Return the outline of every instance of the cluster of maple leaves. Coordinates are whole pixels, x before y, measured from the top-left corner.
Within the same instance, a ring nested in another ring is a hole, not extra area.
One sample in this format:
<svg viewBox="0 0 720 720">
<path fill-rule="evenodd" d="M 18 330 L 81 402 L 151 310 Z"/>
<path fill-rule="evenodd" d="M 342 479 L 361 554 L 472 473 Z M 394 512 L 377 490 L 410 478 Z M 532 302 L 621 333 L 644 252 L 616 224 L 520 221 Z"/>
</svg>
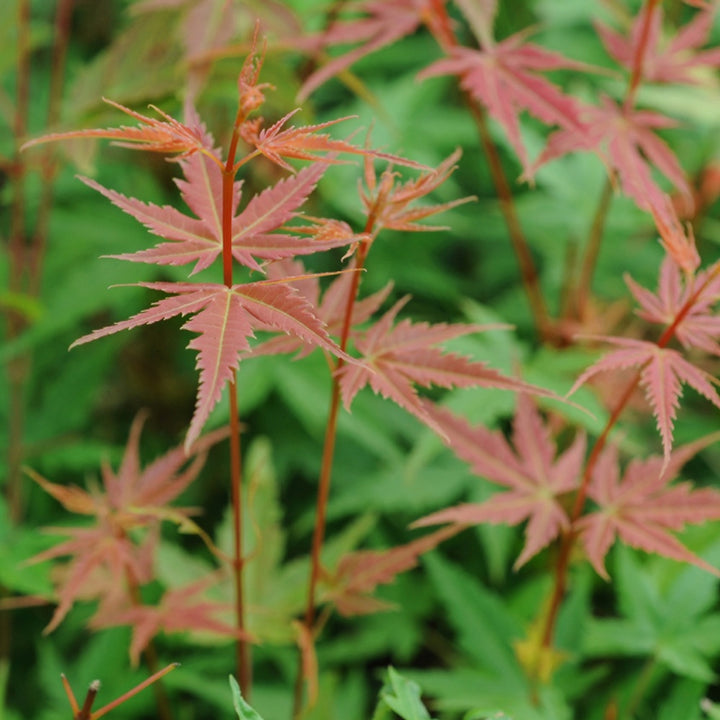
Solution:
<svg viewBox="0 0 720 720">
<path fill-rule="evenodd" d="M 203 454 L 221 435 L 201 432 L 241 359 L 271 353 L 306 353 L 321 347 L 335 372 L 346 408 L 365 386 L 389 398 L 434 430 L 477 474 L 505 488 L 485 502 L 441 510 L 417 522 L 421 525 L 448 524 L 452 527 L 384 553 L 358 553 L 341 561 L 328 594 L 341 612 L 367 612 L 377 607 L 367 597 L 375 586 L 416 563 L 417 556 L 466 525 L 483 522 L 527 523 L 519 567 L 555 539 L 573 532 L 597 572 L 606 577 L 604 559 L 614 540 L 713 570 L 672 535 L 685 524 L 720 518 L 720 492 L 670 482 L 708 439 L 673 450 L 673 426 L 683 384 L 688 384 L 720 408 L 715 379 L 669 343 L 720 356 L 720 322 L 714 312 L 720 293 L 720 263 L 702 270 L 693 235 L 653 175 L 658 170 L 687 201 L 693 195 L 679 162 L 655 131 L 675 124 L 669 117 L 636 106 L 636 86 L 641 82 L 693 82 L 704 67 L 720 64 L 719 50 L 704 50 L 715 7 L 696 1 L 696 17 L 668 43 L 661 42 L 662 12 L 658 2 L 647 1 L 627 34 L 600 25 L 597 30 L 609 54 L 630 73 L 629 89 L 622 103 L 605 96 L 594 107 L 566 94 L 542 74 L 560 68 L 592 73 L 592 68 L 530 43 L 526 30 L 496 42 L 493 31 L 496 1 L 455 0 L 477 39 L 476 49 L 458 45 L 443 0 L 371 0 L 353 5 L 354 19 L 337 21 L 325 32 L 304 42 L 307 47 L 357 46 L 318 69 L 305 83 L 304 95 L 366 55 L 426 25 L 445 55 L 425 68 L 421 76 L 456 75 L 460 85 L 503 129 L 529 179 L 541 165 L 571 151 L 598 153 L 620 191 L 653 216 L 666 253 L 656 293 L 626 279 L 644 319 L 663 327 L 657 342 L 603 336 L 614 348 L 579 377 L 574 389 L 601 371 L 638 368 L 632 385 L 644 387 L 662 438 L 663 456 L 631 461 L 623 471 L 617 448 L 603 440 L 590 460 L 586 459 L 587 440 L 581 432 L 560 454 L 530 395 L 549 394 L 439 346 L 456 336 L 484 329 L 480 326 L 418 323 L 398 317 L 408 300 L 402 298 L 373 322 L 392 287 L 355 302 L 363 260 L 381 230 L 417 231 L 429 228 L 418 221 L 465 201 L 415 206 L 450 175 L 460 155 L 455 153 L 435 169 L 328 136 L 328 123 L 303 127 L 288 126 L 292 113 L 271 125 L 251 115 L 262 106 L 267 85 L 258 82 L 261 63 L 253 52 L 240 72 L 237 136 L 248 148 L 243 157 L 223 156 L 192 107 L 181 122 L 160 112 L 157 119 L 120 107 L 140 125 L 46 136 L 35 142 L 77 137 L 103 137 L 140 149 L 175 156 L 183 177 L 176 182 L 188 213 L 124 196 L 89 179 L 83 180 L 162 240 L 151 248 L 115 257 L 133 262 L 192 267 L 189 281 L 140 283 L 166 296 L 132 317 L 78 339 L 75 346 L 124 330 L 180 316 L 190 316 L 182 327 L 195 335 L 188 346 L 197 352 L 198 398 L 185 443 L 142 471 L 138 459 L 139 422 L 133 428 L 120 471 L 103 470 L 103 492 L 92 493 L 37 480 L 70 510 L 95 517 L 95 527 L 71 530 L 71 538 L 36 559 L 72 556 L 59 589 L 59 605 L 50 627 L 57 626 L 77 598 L 91 595 L 97 571 L 127 578 L 126 588 L 145 584 L 160 521 L 190 522 L 186 513 L 166 507 L 198 472 Z M 94 625 L 129 623 L 136 629 L 131 651 L 134 659 L 158 629 L 197 628 L 238 633 L 215 617 L 216 606 L 196 598 L 208 585 L 204 582 L 167 596 L 156 609 L 144 608 L 121 594 L 122 584 L 105 584 Z M 500 432 L 477 427 L 422 397 L 417 387 L 498 387 L 519 392 L 511 444 Z M 360 199 L 367 221 L 361 231 L 335 219 L 302 216 L 301 209 L 327 171 L 343 152 L 361 156 L 365 167 Z M 287 178 L 249 198 L 243 198 L 243 181 L 235 178 L 245 164 L 261 156 L 288 172 Z M 347 265 L 321 294 L 318 277 L 307 273 L 298 256 L 346 246 Z M 539 157 L 531 162 L 521 139 L 519 116 L 525 110 L 554 129 Z M 254 282 L 201 283 L 190 278 L 222 260 L 264 275 Z M 570 512 L 565 499 L 578 493 L 594 502 Z M 401 182 L 395 166 L 411 167 L 418 177 Z M 276 337 L 254 344 L 257 331 L 279 333 Z M 145 528 L 140 545 L 133 541 L 136 528 Z M 184 471 L 185 453 L 198 458 Z M 378 177 L 377 162 L 390 163 Z M 299 170 L 289 161 L 310 161 Z"/>
</svg>

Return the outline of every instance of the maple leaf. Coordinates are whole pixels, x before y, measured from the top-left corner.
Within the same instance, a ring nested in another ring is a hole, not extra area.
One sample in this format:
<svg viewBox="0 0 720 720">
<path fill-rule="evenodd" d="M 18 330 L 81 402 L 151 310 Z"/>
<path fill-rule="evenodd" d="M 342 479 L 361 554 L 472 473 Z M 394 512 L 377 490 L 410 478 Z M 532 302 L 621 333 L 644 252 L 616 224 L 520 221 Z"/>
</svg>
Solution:
<svg viewBox="0 0 720 720">
<path fill-rule="evenodd" d="M 239 353 L 250 348 L 248 340 L 258 326 L 295 335 L 307 343 L 319 346 L 351 363 L 356 362 L 343 352 L 329 337 L 323 323 L 315 315 L 310 304 L 290 285 L 273 281 L 259 281 L 229 287 L 221 284 L 199 283 L 140 283 L 136 285 L 160 291 L 171 295 L 128 319 L 95 331 L 75 341 L 72 347 L 124 330 L 178 316 L 193 315 L 182 327 L 198 334 L 187 346 L 198 351 L 196 366 L 200 373 L 196 407 L 186 438 L 185 446 L 189 448 L 197 438 L 212 409 L 219 400 L 225 386 L 238 366 Z"/>
<path fill-rule="evenodd" d="M 425 22 L 433 24 L 434 13 L 431 0 L 366 0 L 350 4 L 351 10 L 361 16 L 351 20 L 335 22 L 323 33 L 313 39 L 311 44 L 316 48 L 361 43 L 358 47 L 338 57 L 334 58 L 313 73 L 307 78 L 297 96 L 300 101 L 304 100 L 318 87 L 330 78 L 346 69 L 363 57 L 415 32 Z"/>
<path fill-rule="evenodd" d="M 672 260 L 687 273 L 693 274 L 700 264 L 700 258 L 696 248 L 694 233 L 690 222 L 683 228 L 674 205 L 669 196 L 656 194 L 650 186 L 646 195 L 655 224 L 661 236 L 661 243 Z"/>
<path fill-rule="evenodd" d="M 193 218 L 169 206 L 162 207 L 125 196 L 113 190 L 107 189 L 90 179 L 80 178 L 88 185 L 104 195 L 115 205 L 142 223 L 153 233 L 171 241 L 137 252 L 109 256 L 118 259 L 164 265 L 179 265 L 196 262 L 192 275 L 210 266 L 222 251 L 222 169 L 207 156 L 196 155 L 180 161 L 186 179 L 176 181 L 185 202 L 197 217 Z M 253 196 L 241 212 L 237 213 L 241 195 L 242 182 L 235 182 L 232 201 L 232 254 L 236 261 L 255 270 L 263 270 L 256 258 L 267 260 L 312 253 L 351 244 L 360 240 L 345 223 L 320 220 L 302 227 L 284 227 L 312 192 L 327 168 L 319 164 L 304 169 Z"/>
<path fill-rule="evenodd" d="M 249 635 L 218 618 L 218 614 L 225 614 L 232 611 L 232 604 L 220 603 L 197 597 L 217 581 L 213 575 L 185 586 L 167 590 L 156 606 L 138 605 L 96 613 L 90 624 L 92 628 L 97 629 L 122 625 L 131 625 L 133 629 L 129 652 L 133 666 L 137 666 L 142 652 L 160 631 L 167 633 L 188 632 L 208 632 L 226 637 L 251 639 Z"/>
<path fill-rule="evenodd" d="M 460 198 L 449 202 L 420 207 L 408 207 L 415 201 L 431 193 L 449 177 L 457 167 L 455 163 L 460 158 L 461 152 L 458 148 L 435 168 L 423 173 L 418 177 L 399 184 L 397 180 L 397 174 L 390 167 L 382 173 L 379 181 L 371 158 L 365 159 L 364 176 L 365 188 L 360 187 L 360 196 L 367 215 L 372 218 L 375 234 L 382 228 L 408 232 L 417 231 L 434 231 L 446 229 L 442 226 L 421 225 L 418 221 L 456 206 L 477 199 L 473 197 Z"/>
<path fill-rule="evenodd" d="M 397 575 L 415 567 L 420 555 L 433 549 L 440 543 L 458 533 L 460 529 L 451 527 L 441 529 L 403 545 L 382 551 L 368 550 L 352 552 L 342 556 L 335 573 L 325 579 L 329 586 L 324 599 L 331 600 L 342 616 L 367 614 L 392 608 L 388 604 L 371 596 L 378 585 L 391 583 Z"/>
<path fill-rule="evenodd" d="M 538 391 L 525 383 L 509 378 L 479 362 L 433 347 L 438 344 L 468 333 L 491 329 L 491 326 L 414 323 L 406 319 L 393 326 L 396 315 L 410 297 L 405 297 L 399 301 L 361 337 L 356 338 L 356 347 L 363 356 L 363 361 L 340 368 L 340 387 L 345 407 L 349 408 L 358 391 L 369 384 L 375 393 L 391 399 L 441 435 L 443 431 L 418 395 L 413 385 L 451 387 L 494 387 L 517 391 L 522 389 Z"/>
<path fill-rule="evenodd" d="M 577 488 L 584 460 L 586 442 L 584 434 L 578 434 L 572 445 L 556 458 L 556 448 L 549 431 L 529 397 L 522 393 L 518 397 L 517 409 L 513 426 L 512 446 L 507 442 L 502 433 L 479 426 L 473 427 L 464 419 L 443 408 L 428 408 L 444 431 L 446 444 L 462 459 L 469 463 L 474 473 L 508 489 L 481 503 L 467 503 L 436 512 L 417 521 L 413 525 L 420 526 L 447 523 L 463 526 L 487 522 L 515 524 L 527 521 L 525 546 L 514 564 L 516 568 L 523 565 L 562 532 L 570 527 L 570 520 L 558 497 Z"/>
<path fill-rule="evenodd" d="M 687 549 L 670 531 L 681 530 L 685 525 L 720 519 L 720 492 L 711 488 L 694 489 L 691 483 L 669 484 L 677 475 L 683 465 L 701 449 L 717 439 L 717 434 L 681 447 L 665 458 L 656 456 L 643 460 L 632 459 L 620 478 L 617 447 L 610 445 L 605 447 L 595 465 L 587 494 L 600 508 L 582 517 L 578 524 L 581 542 L 593 567 L 604 578 L 608 578 L 603 559 L 616 539 L 641 550 L 696 565 L 720 576 L 720 572 Z"/>
<path fill-rule="evenodd" d="M 154 106 L 149 106 L 161 116 L 162 120 L 150 118 L 110 100 L 103 98 L 105 102 L 139 121 L 140 125 L 136 127 L 122 126 L 118 128 L 90 129 L 48 134 L 27 142 L 22 146 L 22 150 L 44 143 L 79 138 L 98 138 L 114 140 L 117 146 L 167 154 L 180 153 L 181 158 L 200 151 L 212 156 L 212 148 L 205 129 L 193 113 L 187 124 L 181 123 Z"/>
<path fill-rule="evenodd" d="M 284 260 L 269 265 L 267 271 L 267 279 L 286 280 L 300 292 L 316 310 L 317 317 L 325 323 L 329 334 L 337 335 L 342 331 L 349 294 L 352 288 L 352 271 L 355 266 L 352 259 L 346 272 L 340 273 L 327 288 L 320 299 L 320 290 L 318 278 L 313 276 L 307 277 L 302 261 Z M 306 356 L 314 349 L 295 337 L 289 336 L 276 336 L 253 347 L 247 356 L 254 356 L 298 352 L 298 358 Z M 379 308 L 388 296 L 393 286 L 391 282 L 381 290 L 353 304 L 351 328 L 358 326 L 368 320 Z M 302 278 L 294 281 L 291 276 L 296 276 Z M 258 330 L 264 329 L 258 326 Z"/>
<path fill-rule="evenodd" d="M 720 356 L 720 318 L 714 313 L 713 308 L 720 298 L 720 264 L 716 264 L 707 270 L 692 276 L 682 273 L 677 264 L 666 255 L 659 272 L 658 290 L 656 294 L 639 285 L 629 276 L 625 275 L 625 281 L 636 300 L 641 307 L 637 314 L 647 321 L 673 327 L 673 334 L 685 348 L 698 348 L 712 354 Z"/>
<path fill-rule="evenodd" d="M 325 162 L 332 163 L 340 162 L 333 155 L 339 152 L 354 153 L 363 153 L 362 149 L 357 147 L 346 141 L 334 139 L 327 134 L 317 132 L 349 118 L 345 117 L 307 126 L 283 128 L 287 121 L 301 109 L 296 108 L 269 127 L 261 130 L 262 117 L 241 125 L 240 132 L 242 138 L 268 159 L 291 172 L 296 170 L 282 157 L 315 161 L 321 159 Z M 330 156 L 317 156 L 318 152 L 332 153 Z"/>
<path fill-rule="evenodd" d="M 50 621 L 43 631 L 45 635 L 57 629 L 77 599 L 98 599 L 103 607 L 116 608 L 124 604 L 128 590 L 126 583 L 137 585 L 145 584 L 152 579 L 154 547 L 158 539 L 157 534 L 152 528 L 140 544 L 124 534 L 116 535 L 116 527 L 110 518 L 99 516 L 95 526 L 86 528 L 50 527 L 44 529 L 53 534 L 69 536 L 69 539 L 31 558 L 30 563 L 43 562 L 61 557 L 71 556 L 71 560 L 56 573 L 57 606 Z"/>
<path fill-rule="evenodd" d="M 182 447 L 171 450 L 143 469 L 139 460 L 139 443 L 144 417 L 141 413 L 133 423 L 120 467 L 115 473 L 106 462 L 102 466 L 103 492 L 95 490 L 89 492 L 76 486 L 58 485 L 29 470 L 31 477 L 47 492 L 71 512 L 95 517 L 95 525 L 90 527 L 62 528 L 48 528 L 51 532 L 69 536 L 68 540 L 33 557 L 30 562 L 35 563 L 69 555 L 73 558 L 64 570 L 61 588 L 58 592 L 58 605 L 45 633 L 54 630 L 71 608 L 76 598 L 85 594 L 99 571 L 107 576 L 107 580 L 95 589 L 105 607 L 117 607 L 125 596 L 125 577 L 136 584 L 147 583 L 152 576 L 152 553 L 158 538 L 156 531 L 160 520 L 167 518 L 181 523 L 187 518 L 187 512 L 177 508 L 171 513 L 167 507 L 195 478 L 203 466 L 207 449 L 228 434 L 226 430 L 215 431 L 201 438 L 188 452 Z M 139 545 L 127 534 L 135 528 L 147 528 L 151 530 Z"/>
<path fill-rule="evenodd" d="M 521 110 L 525 110 L 546 124 L 555 125 L 573 132 L 581 132 L 580 105 L 574 98 L 565 94 L 556 86 L 539 74 L 543 71 L 565 68 L 587 70 L 589 66 L 525 41 L 529 31 L 524 30 L 496 43 L 487 32 L 477 31 L 481 48 L 477 50 L 460 46 L 451 47 L 447 57 L 432 63 L 419 74 L 420 78 L 441 75 L 459 75 L 461 87 L 485 107 L 490 115 L 501 125 L 527 174 L 530 168 L 526 150 L 522 141 L 518 117 Z"/>
<path fill-rule="evenodd" d="M 682 392 L 682 383 L 688 384 L 720 409 L 720 399 L 713 385 L 718 380 L 684 359 L 679 352 L 653 343 L 634 339 L 600 336 L 591 336 L 595 339 L 605 341 L 620 347 L 620 349 L 610 352 L 582 373 L 568 393 L 570 395 L 589 379 L 600 372 L 635 367 L 639 367 L 639 379 L 657 422 L 657 426 L 661 436 L 665 460 L 669 461 L 672 446 L 674 421 Z"/>
<path fill-rule="evenodd" d="M 703 67 L 714 67 L 720 64 L 720 49 L 716 48 L 710 50 L 695 52 L 707 42 L 713 24 L 714 8 L 709 8 L 696 14 L 692 20 L 673 35 L 671 39 L 661 49 L 661 35 L 663 14 L 662 7 L 658 4 L 653 9 L 647 37 L 644 42 L 642 77 L 649 82 L 690 84 L 696 83 L 701 79 L 697 71 Z M 634 67 L 640 48 L 642 29 L 645 23 L 645 13 L 638 13 L 627 37 L 599 22 L 595 23 L 599 35 L 607 51 L 617 62 L 630 70 Z"/>
<path fill-rule="evenodd" d="M 617 173 L 622 191 L 636 202 L 641 209 L 651 211 L 653 205 L 658 209 L 662 204 L 655 199 L 663 193 L 653 179 L 650 168 L 653 164 L 691 203 L 692 193 L 684 172 L 671 150 L 652 130 L 659 128 L 669 128 L 678 125 L 674 120 L 655 112 L 619 106 L 607 96 L 602 96 L 601 107 L 584 107 L 581 128 L 565 128 L 555 131 L 550 137 L 546 146 L 533 167 L 531 173 L 542 164 L 567 153 L 580 150 L 596 152 L 611 170 Z"/>
</svg>

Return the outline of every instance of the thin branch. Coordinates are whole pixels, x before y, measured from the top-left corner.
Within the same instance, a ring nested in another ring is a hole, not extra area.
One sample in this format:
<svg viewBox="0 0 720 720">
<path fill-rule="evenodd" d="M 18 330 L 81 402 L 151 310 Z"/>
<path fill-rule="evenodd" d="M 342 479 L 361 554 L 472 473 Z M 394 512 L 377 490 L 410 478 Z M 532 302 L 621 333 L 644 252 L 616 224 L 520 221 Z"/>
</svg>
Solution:
<svg viewBox="0 0 720 720">
<path fill-rule="evenodd" d="M 343 359 L 339 357 L 333 375 L 331 397 L 326 428 L 316 502 L 316 513 L 311 552 L 311 566 L 304 623 L 312 638 L 315 619 L 315 601 L 318 583 L 321 573 L 321 553 L 324 540 L 326 523 L 326 510 L 330 491 L 340 398 L 339 370 L 345 365 Z M 370 243 L 362 243 L 357 251 L 356 270 L 353 274 L 345 310 L 340 341 L 341 350 L 346 351 L 351 327 L 353 310 L 358 291 L 361 273 L 369 250 Z M 304 681 L 302 670 L 302 657 L 299 655 L 294 693 L 293 718 L 299 718 L 302 710 Z M 375 223 L 374 213 L 372 211 L 367 220 L 364 233 L 370 233 Z"/>
<path fill-rule="evenodd" d="M 594 215 L 588 240 L 586 245 L 577 286 L 576 305 L 575 310 L 577 319 L 582 321 L 585 316 L 592 285 L 592 280 L 600 250 L 606 221 L 613 195 L 613 186 L 611 178 L 607 178 L 604 185 L 599 202 Z"/>
<path fill-rule="evenodd" d="M 540 286 L 538 273 L 515 207 L 514 198 L 496 147 L 490 135 L 485 118 L 484 109 L 466 92 L 466 100 L 477 125 L 481 141 L 489 166 L 500 204 L 500 208 L 507 226 L 510 240 L 519 263 L 521 280 L 527 296 L 534 322 L 541 339 L 548 339 L 552 334 L 552 324 Z"/>
<path fill-rule="evenodd" d="M 243 696 L 248 700 L 251 695 L 252 684 L 251 649 L 244 632 L 246 628 L 243 579 L 244 565 L 242 538 L 243 527 L 242 476 L 242 458 L 237 396 L 236 372 L 232 371 L 232 378 L 228 383 L 228 390 L 230 398 L 230 441 L 231 483 L 233 518 L 233 573 L 235 589 L 236 628 L 241 632 L 236 642 L 236 673 Z M 223 281 L 228 288 L 233 286 L 232 226 L 233 214 L 232 200 L 236 170 L 235 158 L 240 137 L 239 129 L 245 119 L 245 111 L 240 107 L 236 115 L 226 161 L 223 171 L 222 207 Z"/>
</svg>

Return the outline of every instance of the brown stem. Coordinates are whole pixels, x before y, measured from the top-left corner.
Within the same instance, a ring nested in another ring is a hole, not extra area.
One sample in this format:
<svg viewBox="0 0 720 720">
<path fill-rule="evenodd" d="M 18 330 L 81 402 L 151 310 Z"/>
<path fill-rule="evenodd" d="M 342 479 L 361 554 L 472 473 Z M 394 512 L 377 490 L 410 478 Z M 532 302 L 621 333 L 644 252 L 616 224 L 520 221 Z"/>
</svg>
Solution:
<svg viewBox="0 0 720 720">
<path fill-rule="evenodd" d="M 241 443 L 236 381 L 236 373 L 233 371 L 233 377 L 228 386 L 230 401 L 230 422 L 231 426 L 230 441 L 233 524 L 233 571 L 235 590 L 235 609 L 237 629 L 243 634 L 246 628 L 244 598 L 244 563 L 242 543 L 243 525 Z M 250 644 L 245 638 L 239 637 L 236 643 L 236 673 L 243 696 L 249 700 L 252 687 L 252 670 Z"/>
<path fill-rule="evenodd" d="M 90 683 L 84 702 L 75 720 L 90 720 L 91 716 L 92 705 L 93 705 L 100 688 L 100 682 L 96 680 Z"/>
<path fill-rule="evenodd" d="M 623 107 L 627 110 L 631 109 L 634 105 L 636 94 L 642 80 L 646 50 L 649 37 L 652 18 L 655 9 L 660 0 L 648 0 L 644 8 L 645 13 L 638 43 L 633 61 L 632 73 L 627 93 Z"/>
<path fill-rule="evenodd" d="M 468 105 L 477 125 L 480 137 L 500 203 L 500 207 L 508 229 L 510 240 L 519 263 L 522 283 L 528 298 L 535 325 L 542 340 L 549 338 L 552 333 L 552 326 L 540 285 L 538 273 L 518 217 L 511 189 L 500 160 L 499 154 L 489 132 L 482 107 L 470 96 L 466 95 Z"/>
<path fill-rule="evenodd" d="M 588 240 L 583 258 L 577 290 L 575 311 L 577 320 L 581 320 L 585 317 L 592 284 L 592 280 L 600 250 L 606 220 L 613 195 L 613 187 L 611 179 L 607 178 L 604 185 L 598 206 L 595 212 Z"/>
<path fill-rule="evenodd" d="M 9 293 L 21 293 L 26 272 L 25 181 L 26 168 L 20 158 L 19 147 L 27 131 L 28 106 L 30 91 L 30 48 L 29 44 L 30 0 L 19 0 L 17 11 L 17 88 L 15 113 L 13 126 L 15 145 L 15 152 L 10 174 L 12 191 L 8 253 L 9 272 L 8 289 Z M 8 438 L 6 496 L 10 521 L 14 524 L 19 521 L 22 514 L 22 467 L 24 451 L 25 400 L 24 390 L 29 371 L 29 356 L 21 355 L 10 360 L 8 364 Z M 0 660 L 9 658 L 11 645 L 12 627 L 9 613 L 2 613 L 0 620 Z M 7 340 L 13 339 L 23 330 L 25 317 L 9 308 L 7 315 Z M 0 596 L 6 596 L 6 590 L 0 586 Z"/>
<path fill-rule="evenodd" d="M 605 221 L 612 197 L 612 179 L 608 178 L 603 188 L 602 194 L 594 217 L 578 283 L 577 310 L 577 316 L 580 321 L 584 317 L 590 292 L 591 283 L 601 244 Z M 633 61 L 632 73 L 628 86 L 623 104 L 624 111 L 628 112 L 634 107 L 637 91 L 642 81 L 644 60 L 647 49 L 652 17 L 656 5 L 659 0 L 648 0 L 644 10 L 644 14 L 640 37 Z"/>
<path fill-rule="evenodd" d="M 634 378 L 629 383 L 607 422 L 602 432 L 594 446 L 586 463 L 580 487 L 575 499 L 570 518 L 570 529 L 565 532 L 562 537 L 555 575 L 555 582 L 542 640 L 543 647 L 550 648 L 559 609 L 566 590 L 567 574 L 572 547 L 577 536 L 575 528 L 584 508 L 588 489 L 594 468 L 612 430 L 632 395 L 640 380 L 642 370 L 638 370 Z"/>
<path fill-rule="evenodd" d="M 242 518 L 243 511 L 242 496 L 242 461 L 239 418 L 237 396 L 236 371 L 232 371 L 232 379 L 227 383 L 230 401 L 230 423 L 231 427 L 230 440 L 231 478 L 233 519 L 233 545 L 234 549 L 233 570 L 235 593 L 236 626 L 240 635 L 236 642 L 236 672 L 242 694 L 248 700 L 251 695 L 252 683 L 251 650 L 245 635 L 246 628 L 243 579 L 244 565 L 242 538 L 243 525 Z M 232 204 L 234 183 L 236 171 L 235 158 L 240 137 L 239 128 L 245 119 L 244 111 L 239 107 L 235 120 L 223 174 L 222 204 L 223 282 L 230 289 L 233 285 L 232 222 L 233 209 Z"/>
<path fill-rule="evenodd" d="M 521 280 L 527 296 L 536 329 L 542 340 L 552 337 L 552 324 L 540 286 L 538 273 L 517 213 L 512 192 L 500 159 L 499 154 L 488 129 L 483 107 L 469 92 L 463 89 L 464 98 L 474 119 L 489 166 L 500 204 L 501 211 L 507 227 L 510 239 L 520 267 Z M 442 49 L 446 52 L 456 46 L 458 42 L 444 4 L 441 0 L 432 0 L 431 5 L 432 22 L 428 22 L 428 26 Z"/>
<path fill-rule="evenodd" d="M 326 521 L 326 511 L 330 490 L 340 398 L 339 372 L 344 365 L 343 359 L 339 357 L 333 375 L 330 405 L 326 427 L 316 503 L 316 516 L 313 534 L 311 554 L 311 567 L 304 622 L 312 636 L 315 619 L 315 602 L 317 587 L 321 574 L 321 553 L 324 540 Z M 340 341 L 340 347 L 344 352 L 347 348 L 348 340 L 351 327 L 353 310 L 359 286 L 360 277 L 369 249 L 369 243 L 362 243 L 358 251 L 356 265 L 356 270 L 353 274 L 345 310 Z M 293 718 L 299 718 L 302 709 L 304 680 L 302 672 L 302 657 L 299 657 L 294 691 Z M 374 213 L 371 212 L 366 223 L 365 233 L 370 233 L 375 223 Z"/>
<path fill-rule="evenodd" d="M 154 683 L 180 665 L 177 663 L 173 663 L 158 671 L 115 700 L 91 714 L 92 720 L 98 720 L 103 716 L 141 691 L 149 685 Z"/>
<path fill-rule="evenodd" d="M 11 175 L 12 187 L 12 203 L 10 212 L 9 267 L 8 289 L 11 294 L 22 293 L 27 270 L 25 177 L 27 169 L 20 157 L 19 147 L 27 132 L 28 109 L 30 93 L 30 53 L 29 40 L 30 0 L 19 0 L 17 13 L 17 95 L 13 129 L 16 148 Z M 28 370 L 28 357 L 20 357 L 11 359 L 9 371 L 10 389 L 9 405 L 7 502 L 11 519 L 17 520 L 22 513 L 21 472 L 23 449 L 24 407 L 24 385 Z M 25 317 L 9 309 L 7 338 L 17 337 L 25 325 Z"/>
<path fill-rule="evenodd" d="M 50 148 L 41 159 L 42 182 L 31 251 L 29 274 L 30 294 L 39 295 L 42 270 L 42 266 L 48 234 L 49 222 L 52 206 L 54 187 L 54 181 L 57 170 L 56 153 Z M 51 129 L 58 123 L 64 83 L 67 49 L 70 37 L 70 27 L 72 11 L 75 0 L 60 0 L 57 7 L 55 19 L 54 41 L 51 60 L 51 73 L 46 127 Z"/>
</svg>

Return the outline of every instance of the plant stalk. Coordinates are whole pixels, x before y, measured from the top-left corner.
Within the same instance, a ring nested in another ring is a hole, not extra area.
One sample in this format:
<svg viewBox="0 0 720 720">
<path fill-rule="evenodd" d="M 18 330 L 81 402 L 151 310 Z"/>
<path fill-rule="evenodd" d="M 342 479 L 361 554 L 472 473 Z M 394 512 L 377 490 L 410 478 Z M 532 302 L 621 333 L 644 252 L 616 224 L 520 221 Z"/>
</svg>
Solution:
<svg viewBox="0 0 720 720">
<path fill-rule="evenodd" d="M 541 339 L 546 340 L 552 336 L 552 324 L 540 285 L 538 272 L 518 217 L 513 195 L 496 147 L 490 135 L 485 118 L 485 111 L 473 98 L 466 94 L 466 100 L 477 125 L 481 142 L 487 159 L 500 204 L 500 208 L 507 226 L 510 240 L 519 263 L 521 280 L 528 299 L 535 326 Z"/>
<path fill-rule="evenodd" d="M 326 524 L 326 514 L 331 482 L 340 398 L 339 372 L 345 364 L 343 358 L 338 358 L 333 374 L 331 396 L 325 435 L 316 503 L 316 516 L 313 534 L 311 554 L 311 566 L 304 623 L 312 637 L 315 620 L 315 601 L 318 583 L 321 573 L 321 556 Z M 353 274 L 345 310 L 340 340 L 341 350 L 346 351 L 351 327 L 353 310 L 359 287 L 360 277 L 369 249 L 369 243 L 362 243 L 357 251 L 356 270 Z M 299 655 L 294 693 L 293 718 L 299 718 L 302 709 L 304 682 L 302 670 L 302 657 Z M 370 233 L 375 223 L 374 214 L 371 212 L 366 223 L 365 232 Z"/>
<path fill-rule="evenodd" d="M 582 321 L 586 314 L 589 297 L 591 293 L 592 280 L 600 250 L 606 221 L 613 195 L 613 185 L 609 176 L 605 181 L 598 206 L 594 214 L 590 232 L 584 254 L 577 286 L 575 314 L 578 320 Z"/>
<path fill-rule="evenodd" d="M 480 140 L 484 150 L 500 204 L 500 208 L 508 230 L 510 240 L 519 263 L 521 280 L 528 299 L 534 323 L 541 340 L 552 338 L 552 324 L 539 282 L 539 276 L 526 238 L 518 217 L 513 195 L 498 152 L 488 130 L 484 109 L 472 96 L 468 91 L 463 89 L 464 98 L 478 129 Z M 444 4 L 441 0 L 432 0 L 432 21 L 427 24 L 442 49 L 446 52 L 459 44 Z"/>
<path fill-rule="evenodd" d="M 234 370 L 228 388 L 230 403 L 230 439 L 231 484 L 233 517 L 233 561 L 232 565 L 235 589 L 235 603 L 236 627 L 240 634 L 236 642 L 236 673 L 243 696 L 249 700 L 251 696 L 252 682 L 251 651 L 249 643 L 245 637 L 246 626 L 243 577 L 244 565 L 242 538 L 243 531 L 242 474 L 242 462 L 239 418 L 238 412 L 236 373 Z M 232 201 L 236 171 L 235 160 L 239 138 L 239 128 L 245 118 L 242 108 L 238 110 L 234 124 L 226 161 L 222 175 L 222 236 L 223 282 L 230 289 L 233 285 L 232 227 L 233 213 Z"/>
</svg>

